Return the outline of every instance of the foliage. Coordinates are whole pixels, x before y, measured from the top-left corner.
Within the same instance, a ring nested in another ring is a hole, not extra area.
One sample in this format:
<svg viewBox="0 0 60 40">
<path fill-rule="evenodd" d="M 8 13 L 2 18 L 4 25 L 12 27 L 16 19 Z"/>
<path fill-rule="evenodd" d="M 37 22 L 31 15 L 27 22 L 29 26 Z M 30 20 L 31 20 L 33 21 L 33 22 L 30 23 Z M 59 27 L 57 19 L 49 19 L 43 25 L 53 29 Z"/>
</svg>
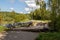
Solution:
<svg viewBox="0 0 60 40">
<path fill-rule="evenodd" d="M 6 22 L 8 23 L 17 22 L 29 20 L 28 16 L 26 15 L 28 14 L 25 14 L 17 13 L 13 11 L 11 12 L 0 12 L 0 17 L 1 15 L 0 20 L 1 18 L 0 22 Z M 1 20 L 2 20 L 3 21 L 1 21 Z M 3 23 L 1 23 L 1 24 L 2 24 Z"/>
<path fill-rule="evenodd" d="M 35 11 L 30 13 L 31 18 L 35 20 L 49 20 L 50 18 L 50 11 L 49 11 L 45 9 L 36 9 Z"/>
<path fill-rule="evenodd" d="M 15 22 L 18 22 L 23 21 L 27 19 L 28 19 L 26 15 L 22 14 L 18 14 L 20 15 L 15 15 Z"/>
<path fill-rule="evenodd" d="M 41 19 L 39 11 L 41 10 L 37 9 L 35 11 L 30 13 L 31 18 L 37 20 Z"/>
<path fill-rule="evenodd" d="M 51 13 L 51 18 L 50 19 L 52 20 L 52 24 L 51 22 L 52 26 L 51 25 L 52 29 L 59 31 L 60 31 L 60 14 L 59 9 L 60 11 L 59 5 L 60 7 L 59 3 L 60 5 L 59 0 L 49 0 L 48 4 L 49 2 L 49 6 L 51 10 L 50 9 Z"/>
<path fill-rule="evenodd" d="M 0 26 L 0 32 L 1 32 L 5 31 L 6 27 L 2 26 Z"/>
<path fill-rule="evenodd" d="M 50 11 L 48 10 L 46 10 L 46 5 L 45 1 L 38 2 L 40 1 L 36 0 L 36 4 L 41 6 L 39 7 L 41 8 L 39 8 L 34 11 L 30 13 L 31 18 L 35 20 L 49 20 L 50 18 Z"/>
<path fill-rule="evenodd" d="M 41 33 L 40 33 L 36 40 L 60 40 L 60 33 L 59 32 L 55 32 L 51 33 L 53 32 L 49 32 L 45 33 L 43 32 Z"/>
<path fill-rule="evenodd" d="M 56 30 L 60 31 L 60 15 L 58 15 L 57 19 L 56 22 L 57 20 L 56 25 Z"/>
</svg>

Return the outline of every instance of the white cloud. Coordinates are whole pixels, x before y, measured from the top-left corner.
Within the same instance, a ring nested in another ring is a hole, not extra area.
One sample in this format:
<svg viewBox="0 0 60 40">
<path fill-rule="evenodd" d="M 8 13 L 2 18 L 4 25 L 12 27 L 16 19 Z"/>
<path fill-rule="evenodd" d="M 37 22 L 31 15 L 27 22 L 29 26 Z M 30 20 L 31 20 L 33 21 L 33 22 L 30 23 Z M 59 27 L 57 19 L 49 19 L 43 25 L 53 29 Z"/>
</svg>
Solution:
<svg viewBox="0 0 60 40">
<path fill-rule="evenodd" d="M 40 8 L 40 5 L 37 5 L 36 8 Z"/>
<path fill-rule="evenodd" d="M 36 1 L 34 0 L 27 0 L 30 1 Z"/>
<path fill-rule="evenodd" d="M 14 8 L 10 8 L 10 10 L 14 10 Z"/>
<path fill-rule="evenodd" d="M 29 0 L 25 1 L 25 2 L 30 9 L 28 10 L 30 11 L 34 10 L 33 11 L 36 9 L 40 8 L 40 7 L 38 4 L 37 6 L 35 0 Z"/>
<path fill-rule="evenodd" d="M 40 8 L 40 6 L 38 4 L 37 6 L 35 0 L 29 0 L 25 1 L 25 2 L 29 8 L 25 8 L 25 11 L 26 9 L 27 13 L 31 13 L 30 12 L 35 10 L 36 9 Z"/>
<path fill-rule="evenodd" d="M 22 13 L 24 12 L 19 12 Z"/>
<path fill-rule="evenodd" d="M 27 1 L 24 2 L 30 7 L 36 7 L 36 4 L 34 0 L 31 1 L 31 0 Z"/>
<path fill-rule="evenodd" d="M 29 0 L 24 2 L 29 6 L 27 7 L 34 8 L 40 8 L 40 6 L 38 4 L 37 6 L 35 0 Z"/>
<path fill-rule="evenodd" d="M 25 11 L 29 11 L 29 8 L 25 8 Z"/>
<path fill-rule="evenodd" d="M 36 7 L 36 5 L 34 4 L 28 4 L 28 6 L 34 8 L 32 7 Z"/>
<path fill-rule="evenodd" d="M 26 12 L 29 13 L 31 12 Z"/>
</svg>

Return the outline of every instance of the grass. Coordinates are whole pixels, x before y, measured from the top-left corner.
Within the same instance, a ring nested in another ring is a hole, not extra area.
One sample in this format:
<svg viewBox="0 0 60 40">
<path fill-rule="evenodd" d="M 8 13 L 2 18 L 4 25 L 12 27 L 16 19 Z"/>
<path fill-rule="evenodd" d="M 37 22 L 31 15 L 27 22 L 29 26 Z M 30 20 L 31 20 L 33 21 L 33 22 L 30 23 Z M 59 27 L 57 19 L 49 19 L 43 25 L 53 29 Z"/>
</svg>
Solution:
<svg viewBox="0 0 60 40">
<path fill-rule="evenodd" d="M 0 26 L 0 32 L 1 32 L 5 31 L 6 27 L 2 26 Z"/>
<path fill-rule="evenodd" d="M 43 32 L 41 33 L 40 33 L 38 37 L 37 36 L 36 40 L 60 40 L 60 32 L 46 32 L 48 33 Z"/>
</svg>

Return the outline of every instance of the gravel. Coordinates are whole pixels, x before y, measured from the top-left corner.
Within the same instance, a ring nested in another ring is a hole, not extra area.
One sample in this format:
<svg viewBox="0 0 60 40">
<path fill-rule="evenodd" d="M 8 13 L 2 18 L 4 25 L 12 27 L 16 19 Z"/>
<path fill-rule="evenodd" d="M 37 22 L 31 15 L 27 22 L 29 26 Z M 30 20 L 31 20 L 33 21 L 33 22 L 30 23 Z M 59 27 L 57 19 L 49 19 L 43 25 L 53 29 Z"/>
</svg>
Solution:
<svg viewBox="0 0 60 40">
<path fill-rule="evenodd" d="M 20 31 L 8 31 L 6 35 L 3 40 L 35 40 L 36 38 L 36 37 L 40 34 L 36 32 L 32 32 Z"/>
</svg>

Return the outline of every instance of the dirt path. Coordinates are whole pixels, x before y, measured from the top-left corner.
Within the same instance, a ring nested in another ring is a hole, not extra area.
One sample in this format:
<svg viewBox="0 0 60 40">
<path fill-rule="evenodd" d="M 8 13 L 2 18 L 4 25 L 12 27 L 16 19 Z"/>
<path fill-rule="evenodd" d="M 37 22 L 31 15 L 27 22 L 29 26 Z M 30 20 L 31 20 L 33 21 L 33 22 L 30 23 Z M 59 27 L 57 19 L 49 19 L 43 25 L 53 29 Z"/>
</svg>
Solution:
<svg viewBox="0 0 60 40">
<path fill-rule="evenodd" d="M 0 40 L 4 39 L 4 37 L 5 37 L 7 33 L 6 32 L 2 32 L 1 34 L 0 32 Z"/>
<path fill-rule="evenodd" d="M 4 40 L 35 40 L 38 35 L 40 34 L 35 32 L 31 32 L 21 31 L 8 31 L 6 35 L 3 39 Z"/>
</svg>

